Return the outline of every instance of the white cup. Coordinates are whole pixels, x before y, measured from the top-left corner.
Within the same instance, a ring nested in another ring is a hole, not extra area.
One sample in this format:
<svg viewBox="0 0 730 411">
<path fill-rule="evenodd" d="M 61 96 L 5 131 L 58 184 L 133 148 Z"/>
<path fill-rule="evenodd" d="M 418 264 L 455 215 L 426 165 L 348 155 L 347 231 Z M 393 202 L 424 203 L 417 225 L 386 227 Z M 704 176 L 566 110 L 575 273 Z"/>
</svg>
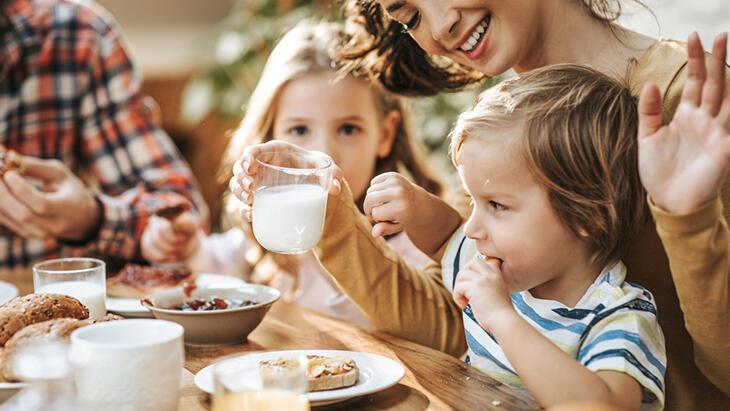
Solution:
<svg viewBox="0 0 730 411">
<path fill-rule="evenodd" d="M 162 320 L 135 319 L 98 323 L 75 330 L 71 335 L 70 355 L 75 367 L 75 377 L 77 393 L 81 403 L 92 406 L 97 410 L 134 411 L 176 411 L 179 393 L 182 367 L 184 361 L 183 338 L 183 327 L 176 323 Z"/>
</svg>

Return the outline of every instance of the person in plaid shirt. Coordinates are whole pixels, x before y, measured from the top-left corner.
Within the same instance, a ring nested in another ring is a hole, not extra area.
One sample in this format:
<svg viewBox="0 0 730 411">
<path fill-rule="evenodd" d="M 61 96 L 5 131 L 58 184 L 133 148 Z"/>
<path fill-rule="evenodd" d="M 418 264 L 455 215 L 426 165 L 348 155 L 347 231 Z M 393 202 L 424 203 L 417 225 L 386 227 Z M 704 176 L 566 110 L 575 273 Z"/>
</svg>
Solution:
<svg viewBox="0 0 730 411">
<path fill-rule="evenodd" d="M 139 77 L 123 44 L 122 36 L 109 14 L 98 5 L 61 0 L 0 0 L 0 144 L 20 154 L 23 170 L 6 172 L 0 179 L 0 269 L 25 269 L 38 260 L 57 256 L 92 255 L 119 262 L 140 260 L 139 241 L 150 215 L 165 206 L 189 205 L 204 222 L 209 215 L 190 170 L 159 123 L 154 103 L 141 94 Z"/>
</svg>

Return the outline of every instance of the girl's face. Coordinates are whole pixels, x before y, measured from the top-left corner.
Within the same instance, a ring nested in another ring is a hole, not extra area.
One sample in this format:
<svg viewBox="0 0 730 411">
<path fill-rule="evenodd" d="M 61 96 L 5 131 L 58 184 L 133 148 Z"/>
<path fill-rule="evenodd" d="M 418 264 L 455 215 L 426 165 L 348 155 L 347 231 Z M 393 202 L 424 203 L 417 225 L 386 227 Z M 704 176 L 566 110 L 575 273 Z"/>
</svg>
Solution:
<svg viewBox="0 0 730 411">
<path fill-rule="evenodd" d="M 542 26 L 541 22 L 550 1 L 542 0 L 378 0 L 389 15 L 406 26 L 414 39 L 427 53 L 446 57 L 465 66 L 491 76 L 499 75 L 523 61 L 536 58 L 535 51 L 539 50 L 538 43 Z"/>
<path fill-rule="evenodd" d="M 458 170 L 462 181 L 473 202 L 473 209 L 465 227 L 465 234 L 475 241 L 478 250 L 482 255 L 500 259 L 504 279 L 511 292 L 528 290 L 548 292 L 564 288 L 565 280 L 597 273 L 588 271 L 591 252 L 588 245 L 571 232 L 561 221 L 550 204 L 546 189 L 534 179 L 522 157 L 515 153 L 515 148 L 508 142 L 509 136 L 505 134 L 502 141 L 486 141 L 468 137 L 461 148 L 458 158 Z M 492 138 L 503 137 L 497 132 Z"/>
<path fill-rule="evenodd" d="M 335 82 L 335 73 L 323 72 L 302 76 L 288 83 L 279 94 L 273 126 L 273 138 L 289 142 L 309 150 L 316 150 L 328 154 L 342 170 L 356 200 L 360 198 L 365 192 L 374 176 L 376 160 L 387 156 L 391 150 L 395 133 L 400 123 L 400 114 L 394 111 L 383 117 L 378 110 L 375 93 L 366 82 L 349 76 Z"/>
</svg>

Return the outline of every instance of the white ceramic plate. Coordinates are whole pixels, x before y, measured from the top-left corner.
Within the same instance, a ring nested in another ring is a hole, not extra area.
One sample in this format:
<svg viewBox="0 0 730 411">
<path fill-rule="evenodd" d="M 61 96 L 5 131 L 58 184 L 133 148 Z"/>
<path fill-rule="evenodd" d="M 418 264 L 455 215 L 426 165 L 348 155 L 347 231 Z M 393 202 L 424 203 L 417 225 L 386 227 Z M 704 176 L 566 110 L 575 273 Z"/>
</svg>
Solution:
<svg viewBox="0 0 730 411">
<path fill-rule="evenodd" d="M 0 281 L 0 305 L 2 305 L 19 295 L 18 294 L 18 290 L 16 286 L 10 283 L 4 281 Z"/>
<path fill-rule="evenodd" d="M 356 362 L 360 371 L 359 380 L 354 386 L 332 390 L 312 392 L 306 394 L 312 406 L 320 406 L 344 401 L 352 398 L 377 392 L 388 388 L 398 383 L 404 375 L 404 369 L 401 364 L 389 358 L 374 354 L 361 352 L 333 350 L 288 350 L 284 351 L 260 352 L 247 354 L 223 360 L 225 362 L 241 362 L 246 363 L 282 357 L 302 355 L 343 356 L 351 358 Z M 208 393 L 213 393 L 214 389 L 213 380 L 213 363 L 197 372 L 194 380 L 197 387 Z"/>
<path fill-rule="evenodd" d="M 107 297 L 106 302 L 107 311 L 127 317 L 134 317 L 139 318 L 143 317 L 153 318 L 152 313 L 140 303 L 140 300 L 135 298 L 129 298 Z M 214 287 L 218 288 L 237 287 L 246 283 L 238 278 L 226 275 L 206 273 L 196 274 L 196 283 L 198 287 Z"/>
</svg>

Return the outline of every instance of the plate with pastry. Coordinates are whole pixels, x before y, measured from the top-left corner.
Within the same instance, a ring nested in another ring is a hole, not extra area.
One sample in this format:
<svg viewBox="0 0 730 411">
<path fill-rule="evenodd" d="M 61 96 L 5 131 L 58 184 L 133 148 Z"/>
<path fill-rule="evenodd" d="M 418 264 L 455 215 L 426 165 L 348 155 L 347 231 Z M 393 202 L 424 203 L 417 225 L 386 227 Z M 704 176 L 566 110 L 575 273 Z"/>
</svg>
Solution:
<svg viewBox="0 0 730 411">
<path fill-rule="evenodd" d="M 308 360 L 307 369 L 307 376 L 309 389 L 306 395 L 312 406 L 321 406 L 340 402 L 386 389 L 398 383 L 406 372 L 400 363 L 392 359 L 376 354 L 361 352 L 337 350 L 312 350 L 292 350 L 250 353 L 225 359 L 220 362 L 240 362 L 242 366 L 258 364 L 260 372 L 264 373 L 272 367 L 286 367 L 288 359 L 306 356 Z M 213 367 L 218 363 L 214 363 L 200 370 L 196 375 L 194 380 L 197 387 L 208 393 L 213 393 Z"/>
<path fill-rule="evenodd" d="M 127 317 L 153 317 L 152 313 L 141 304 L 141 300 L 159 291 L 173 288 L 188 282 L 194 281 L 197 287 L 203 288 L 208 287 L 224 288 L 241 286 L 246 282 L 236 277 L 220 274 L 206 273 L 194 274 L 186 270 L 156 266 L 145 266 L 134 264 L 128 264 L 115 276 L 107 279 L 107 294 L 106 305 L 108 311 Z"/>
</svg>

